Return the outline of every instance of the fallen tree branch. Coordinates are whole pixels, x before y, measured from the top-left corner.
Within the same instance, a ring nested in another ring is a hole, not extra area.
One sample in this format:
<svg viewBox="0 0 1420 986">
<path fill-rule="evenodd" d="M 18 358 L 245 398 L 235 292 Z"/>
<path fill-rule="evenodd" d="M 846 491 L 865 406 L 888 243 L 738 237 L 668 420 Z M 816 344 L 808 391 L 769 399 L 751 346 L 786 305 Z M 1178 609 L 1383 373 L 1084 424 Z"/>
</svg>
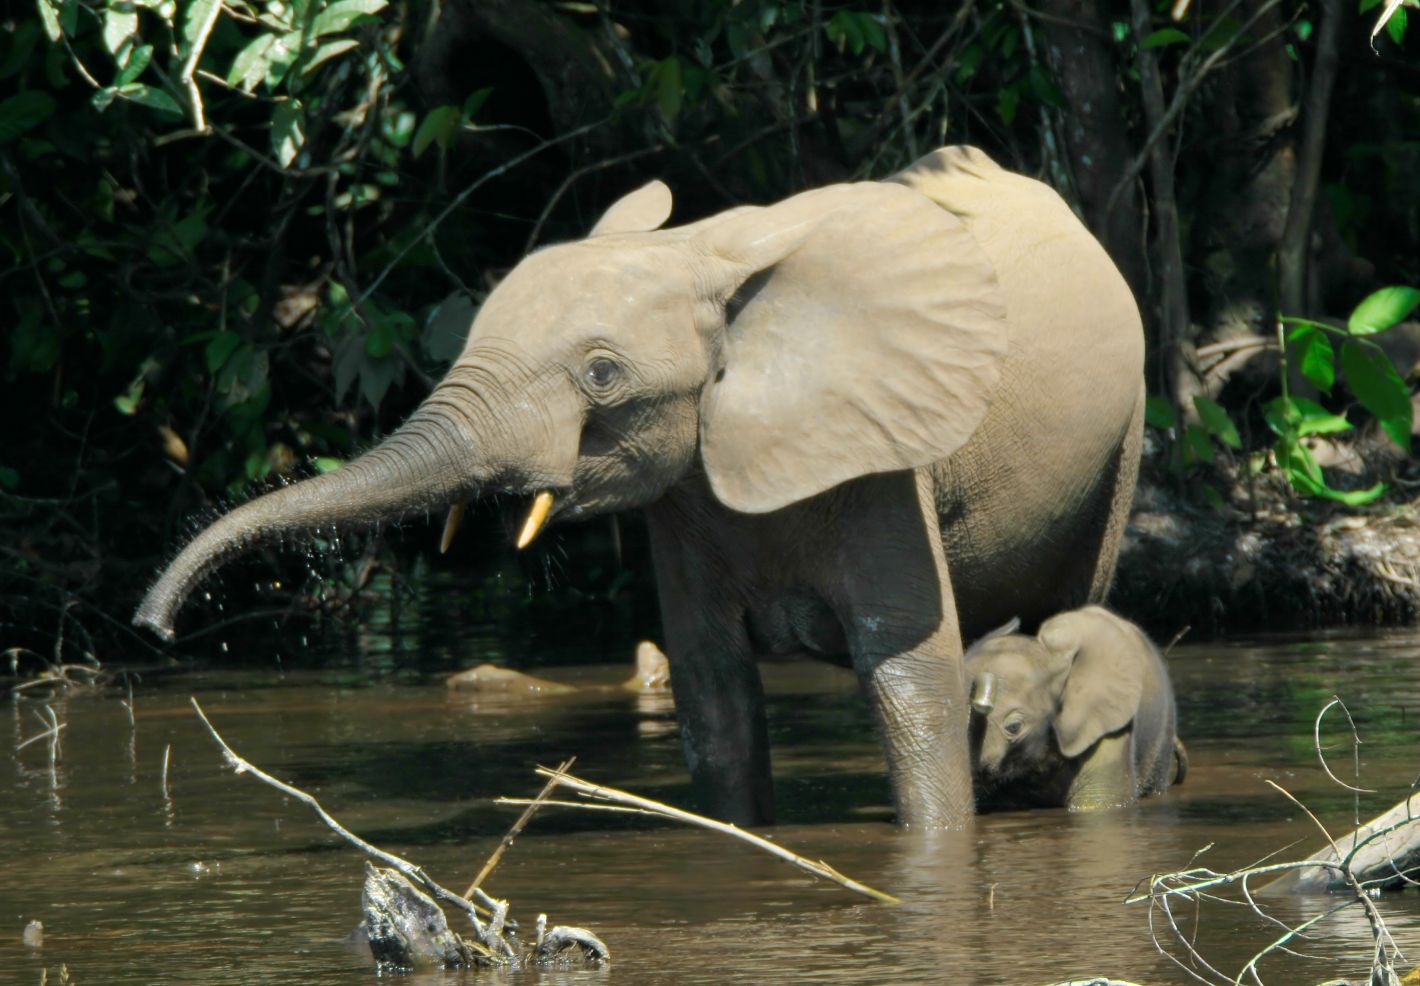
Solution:
<svg viewBox="0 0 1420 986">
<path fill-rule="evenodd" d="M 475 904 L 435 882 L 421 867 L 371 844 L 348 830 L 326 811 L 313 796 L 266 773 L 238 755 L 226 742 L 208 719 L 195 697 L 190 697 L 190 702 L 199 718 L 222 749 L 226 760 L 238 774 L 247 773 L 266 784 L 311 807 L 325 824 L 338 835 L 370 856 L 387 864 L 441 900 L 467 913 L 475 928 L 482 934 L 484 927 Z M 477 902 L 494 914 L 503 903 L 476 889 Z"/>
<path fill-rule="evenodd" d="M 747 842 L 812 874 L 834 882 L 848 889 L 885 903 L 900 903 L 899 898 L 873 888 L 847 877 L 825 862 L 810 860 L 761 837 L 733 825 L 708 818 L 621 790 L 594 784 L 561 771 L 538 766 L 537 773 L 588 798 L 611 803 L 607 805 L 586 804 L 579 802 L 545 802 L 562 806 L 596 810 L 616 810 L 649 814 L 667 818 L 719 832 Z M 524 799 L 498 798 L 496 804 L 532 804 Z"/>
<path fill-rule="evenodd" d="M 562 965 L 561 953 L 570 948 L 579 948 L 585 961 L 600 965 L 609 961 L 608 949 L 595 935 L 585 929 L 568 926 L 546 927 L 546 915 L 539 915 L 536 942 L 529 948 L 509 933 L 516 927 L 507 920 L 508 902 L 496 900 L 474 886 L 468 891 L 483 904 L 483 908 L 435 882 L 421 867 L 377 847 L 346 829 L 311 795 L 260 770 L 231 749 L 206 716 L 195 697 L 190 697 L 191 705 L 236 772 L 247 774 L 311 807 L 330 829 L 371 857 L 388 864 L 391 869 L 379 870 L 367 864 L 366 882 L 362 894 L 363 926 L 379 969 L 410 969 L 424 964 L 453 969 L 485 964 L 512 969 Z M 436 901 L 443 901 L 466 913 L 477 939 L 465 939 L 450 930 Z M 479 878 L 489 871 L 505 846 L 500 846 Z M 489 921 L 480 920 L 480 909 L 488 912 Z"/>
</svg>

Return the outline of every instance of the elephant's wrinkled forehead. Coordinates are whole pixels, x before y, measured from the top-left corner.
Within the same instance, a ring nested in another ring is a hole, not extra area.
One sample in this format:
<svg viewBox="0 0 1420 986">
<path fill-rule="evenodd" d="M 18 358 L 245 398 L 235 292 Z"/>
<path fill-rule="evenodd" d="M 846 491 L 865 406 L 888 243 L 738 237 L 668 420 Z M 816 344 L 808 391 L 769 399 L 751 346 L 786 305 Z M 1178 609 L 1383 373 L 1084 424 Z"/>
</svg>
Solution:
<svg viewBox="0 0 1420 986">
<path fill-rule="evenodd" d="M 988 670 L 1017 687 L 1027 687 L 1048 674 L 1049 664 L 1047 651 L 1037 639 L 1023 635 L 1012 634 L 987 640 L 973 647 L 967 656 L 972 668 L 978 670 Z"/>
<path fill-rule="evenodd" d="M 688 276 L 678 251 L 641 242 L 628 235 L 549 247 L 522 260 L 490 295 L 474 323 L 473 336 L 495 335 L 524 341 L 569 339 L 585 334 L 603 334 L 631 342 L 638 331 L 665 333 L 667 323 L 692 323 L 693 299 Z"/>
</svg>

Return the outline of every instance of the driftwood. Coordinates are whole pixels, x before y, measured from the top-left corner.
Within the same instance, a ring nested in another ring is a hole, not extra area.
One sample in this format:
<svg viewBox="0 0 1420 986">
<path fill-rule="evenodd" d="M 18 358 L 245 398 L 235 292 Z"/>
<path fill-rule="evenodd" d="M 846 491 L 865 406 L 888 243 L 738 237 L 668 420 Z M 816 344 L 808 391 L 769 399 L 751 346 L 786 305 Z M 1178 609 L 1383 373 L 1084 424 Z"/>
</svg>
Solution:
<svg viewBox="0 0 1420 986">
<path fill-rule="evenodd" d="M 342 826 L 312 795 L 267 774 L 234 752 L 207 718 L 195 698 L 190 699 L 195 711 L 221 749 L 230 766 L 310 806 L 331 830 L 372 857 L 390 866 L 382 870 L 366 864 L 366 878 L 362 894 L 362 926 L 380 970 L 487 966 L 516 969 L 609 963 L 609 950 L 595 935 L 583 928 L 567 926 L 546 927 L 546 915 L 538 915 L 536 942 L 526 946 L 517 938 L 516 925 L 507 919 L 508 903 L 491 897 L 474 884 L 466 896 L 457 895 L 432 879 L 421 867 L 369 843 Z M 463 912 L 472 927 L 474 938 L 465 938 L 452 930 L 436 899 Z M 489 864 L 480 875 L 480 880 L 492 868 Z"/>
<path fill-rule="evenodd" d="M 1267 892 L 1322 893 L 1349 893 L 1352 889 L 1347 870 L 1364 889 L 1392 890 L 1420 884 L 1420 791 L 1404 801 L 1304 860 L 1301 865 L 1280 877 L 1265 888 Z"/>
</svg>

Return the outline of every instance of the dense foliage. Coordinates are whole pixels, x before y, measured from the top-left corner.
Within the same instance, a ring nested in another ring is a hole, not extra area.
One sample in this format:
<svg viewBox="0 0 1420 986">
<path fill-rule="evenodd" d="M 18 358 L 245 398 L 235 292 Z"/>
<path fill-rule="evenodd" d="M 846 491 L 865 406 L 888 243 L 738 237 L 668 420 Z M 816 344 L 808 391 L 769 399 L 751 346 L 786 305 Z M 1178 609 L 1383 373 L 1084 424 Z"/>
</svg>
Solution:
<svg viewBox="0 0 1420 986">
<path fill-rule="evenodd" d="M 1147 312 L 1155 422 L 1178 434 L 1174 467 L 1193 477 L 1236 448 L 1257 473 L 1279 464 L 1301 491 L 1364 500 L 1410 462 L 1381 456 L 1356 480 L 1326 477 L 1307 442 L 1375 418 L 1393 445 L 1408 451 L 1411 423 L 1404 345 L 1378 347 L 1418 297 L 1395 285 L 1420 285 L 1420 110 L 1401 6 L 1386 3 L 1387 28 L 1368 40 L 1381 8 L 1361 16 L 1350 1 L 1240 0 L 1222 5 L 1080 1 L 849 4 L 799 0 L 700 0 L 675 4 L 457 0 L 388 5 L 385 0 L 37 0 L 34 16 L 12 10 L 0 27 L 0 318 L 3 322 L 5 437 L 0 455 L 0 643 L 15 660 L 102 651 L 188 518 L 303 470 L 330 468 L 405 415 L 459 347 L 469 314 L 500 273 L 537 244 L 580 234 L 613 197 L 652 174 L 677 190 L 676 221 L 829 181 L 882 176 L 942 142 L 968 142 L 1059 187 L 1114 255 Z M 627 589 L 643 585 L 646 564 L 635 526 L 611 538 L 605 525 L 567 531 L 530 561 L 511 557 L 495 510 L 461 561 L 503 578 L 490 593 L 624 609 Z M 263 584 L 296 585 L 295 599 L 347 602 L 380 567 L 403 573 L 438 540 L 423 530 L 401 542 L 317 562 L 332 588 L 301 587 L 307 558 L 258 564 Z M 1299 374 L 1275 369 L 1279 313 Z M 608 625 L 642 633 L 654 619 L 643 605 Z"/>
</svg>

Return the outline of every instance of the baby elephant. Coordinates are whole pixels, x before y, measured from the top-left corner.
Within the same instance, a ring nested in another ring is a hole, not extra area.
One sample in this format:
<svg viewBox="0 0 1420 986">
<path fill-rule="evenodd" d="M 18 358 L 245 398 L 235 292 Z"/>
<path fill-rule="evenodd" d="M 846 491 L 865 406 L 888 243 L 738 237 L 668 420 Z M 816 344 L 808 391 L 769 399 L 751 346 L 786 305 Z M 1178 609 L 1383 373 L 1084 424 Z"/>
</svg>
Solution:
<svg viewBox="0 0 1420 986">
<path fill-rule="evenodd" d="M 1174 694 L 1160 653 L 1138 627 L 1101 607 L 1089 606 L 1055 615 L 1042 624 L 1036 637 L 1016 633 L 1016 621 L 978 641 L 966 654 L 966 670 L 972 681 L 972 746 L 979 808 L 1065 807 L 1083 809 L 1129 804 L 1139 797 L 1160 793 L 1183 779 L 1187 763 L 1183 745 L 1177 738 Z"/>
</svg>

